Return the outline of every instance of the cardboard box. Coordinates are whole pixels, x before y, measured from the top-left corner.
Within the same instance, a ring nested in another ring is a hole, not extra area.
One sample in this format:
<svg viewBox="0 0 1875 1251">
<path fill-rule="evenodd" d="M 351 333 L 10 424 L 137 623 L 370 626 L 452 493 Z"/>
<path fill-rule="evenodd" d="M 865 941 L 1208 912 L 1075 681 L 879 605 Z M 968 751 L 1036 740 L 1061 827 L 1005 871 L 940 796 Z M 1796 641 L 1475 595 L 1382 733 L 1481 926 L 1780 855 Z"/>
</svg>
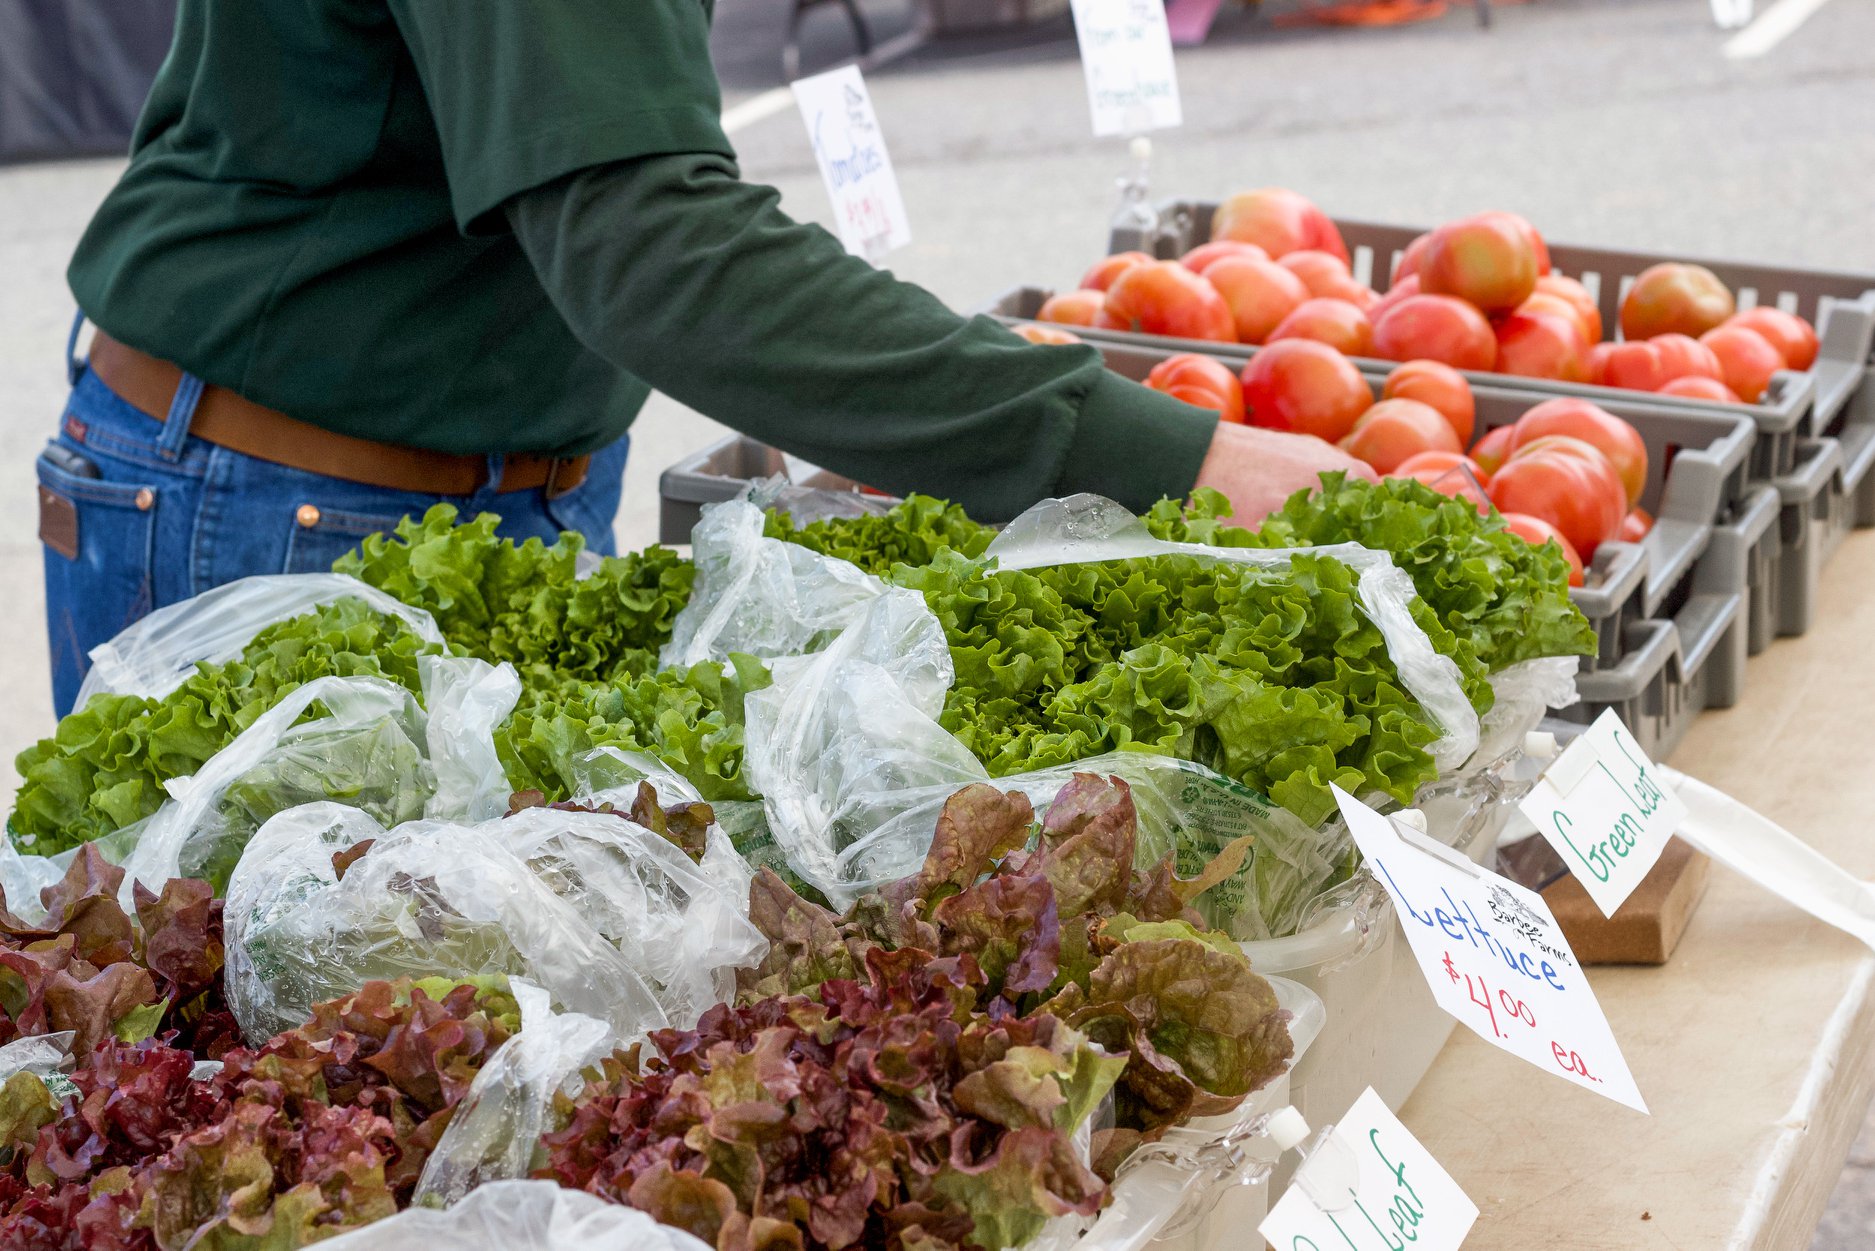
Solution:
<svg viewBox="0 0 1875 1251">
<path fill-rule="evenodd" d="M 1669 842 L 1658 863 L 1612 917 L 1605 916 L 1573 876 L 1564 876 L 1541 892 L 1583 965 L 1633 964 L 1658 965 L 1666 963 L 1679 942 L 1709 883 L 1710 860 L 1677 838 Z"/>
</svg>

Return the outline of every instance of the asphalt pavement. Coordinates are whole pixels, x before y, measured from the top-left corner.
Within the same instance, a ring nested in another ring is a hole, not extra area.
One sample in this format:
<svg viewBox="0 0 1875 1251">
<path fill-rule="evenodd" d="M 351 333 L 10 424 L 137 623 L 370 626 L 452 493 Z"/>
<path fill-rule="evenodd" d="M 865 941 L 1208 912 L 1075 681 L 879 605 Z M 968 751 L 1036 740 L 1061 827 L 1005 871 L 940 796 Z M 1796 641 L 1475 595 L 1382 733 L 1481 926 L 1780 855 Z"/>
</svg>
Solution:
<svg viewBox="0 0 1875 1251">
<path fill-rule="evenodd" d="M 1521 211 L 1554 240 L 1875 271 L 1875 3 L 1834 0 L 1760 58 L 1728 59 L 1705 0 L 1539 0 L 1498 8 L 1494 28 L 1481 32 L 1464 2 L 1438 22 L 1389 29 L 1277 29 L 1266 12 L 1227 4 L 1211 42 L 1177 57 L 1185 126 L 1154 136 L 1154 193 L 1204 198 L 1273 183 L 1301 189 L 1337 216 L 1425 224 L 1489 207 Z M 1126 144 L 1093 138 L 1070 25 L 1061 17 L 1029 33 L 943 40 L 871 73 L 868 80 L 907 205 L 915 241 L 888 259 L 890 269 L 967 311 L 1018 283 L 1068 284 L 1102 251 Z M 8 588 L 9 647 L 0 653 L 0 758 L 50 728 L 31 462 L 56 420 L 65 385 L 61 355 L 72 306 L 61 275 L 75 239 L 118 167 L 107 161 L 0 169 L 0 577 Z M 787 22 L 782 0 L 718 0 L 715 46 L 728 108 L 758 100 L 782 82 L 779 44 Z M 655 539 L 657 473 L 678 456 L 719 436 L 722 428 L 658 396 L 637 425 L 619 537 L 632 546 Z M 798 116 L 786 101 L 734 135 L 746 177 L 778 186 L 790 213 L 825 223 L 829 211 Z M 1818 1248 L 1875 1246 L 1875 1174 L 1853 1162 Z M 823 68 L 850 52 L 843 16 L 831 4 L 812 12 L 803 42 L 806 69 Z M 909 28 L 910 0 L 861 0 L 882 37 Z M 1875 1146 L 1855 1158 L 1875 1164 Z"/>
</svg>

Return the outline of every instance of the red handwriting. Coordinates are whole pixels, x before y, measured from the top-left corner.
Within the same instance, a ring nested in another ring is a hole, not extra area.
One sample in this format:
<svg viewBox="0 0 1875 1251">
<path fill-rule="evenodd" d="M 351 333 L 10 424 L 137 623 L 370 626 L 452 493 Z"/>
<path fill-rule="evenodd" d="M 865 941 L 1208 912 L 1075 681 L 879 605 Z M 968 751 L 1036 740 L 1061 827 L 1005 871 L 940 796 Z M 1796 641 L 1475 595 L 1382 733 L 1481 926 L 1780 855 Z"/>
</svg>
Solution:
<svg viewBox="0 0 1875 1251">
<path fill-rule="evenodd" d="M 1527 1002 L 1517 998 L 1505 989 L 1497 989 L 1494 993 L 1485 980 L 1459 968 L 1448 950 L 1440 963 L 1453 985 L 1463 981 L 1470 1001 L 1483 1010 L 1490 1021 L 1492 1032 L 1499 1038 L 1509 1037 L 1505 1030 L 1513 1021 L 1535 1030 L 1538 1024 L 1534 1011 Z M 1553 1059 L 1564 1072 L 1576 1074 L 1590 1081 L 1599 1082 L 1603 1079 L 1592 1074 L 1580 1054 L 1552 1039 L 1550 1043 Z M 1503 1015 L 1500 1025 L 1500 1009 Z"/>
</svg>

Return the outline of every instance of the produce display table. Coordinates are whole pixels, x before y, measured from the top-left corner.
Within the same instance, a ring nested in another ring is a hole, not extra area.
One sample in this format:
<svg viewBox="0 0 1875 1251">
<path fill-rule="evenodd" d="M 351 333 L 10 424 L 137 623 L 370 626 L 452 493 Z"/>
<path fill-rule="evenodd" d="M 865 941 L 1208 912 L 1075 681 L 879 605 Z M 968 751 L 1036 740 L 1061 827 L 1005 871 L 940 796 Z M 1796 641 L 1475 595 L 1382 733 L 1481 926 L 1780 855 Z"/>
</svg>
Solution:
<svg viewBox="0 0 1875 1251">
<path fill-rule="evenodd" d="M 1539 1074 L 1459 1029 L 1404 1110 L 1404 1120 L 1482 1210 L 1467 1248 L 1808 1248 L 1875 1087 L 1875 956 L 1860 942 L 1807 916 L 1727 869 L 1715 866 L 1710 890 L 1672 961 L 1664 967 L 1594 969 L 1590 977 L 1652 1115 L 1640 1115 Z M 1699 718 L 1671 763 L 1771 817 L 1860 878 L 1875 876 L 1869 813 L 1875 810 L 1875 760 L 1871 760 L 1875 673 L 1865 648 L 1875 633 L 1875 532 L 1850 535 L 1825 573 L 1815 628 L 1801 639 L 1781 641 L 1750 663 L 1743 697 L 1732 709 Z"/>
</svg>

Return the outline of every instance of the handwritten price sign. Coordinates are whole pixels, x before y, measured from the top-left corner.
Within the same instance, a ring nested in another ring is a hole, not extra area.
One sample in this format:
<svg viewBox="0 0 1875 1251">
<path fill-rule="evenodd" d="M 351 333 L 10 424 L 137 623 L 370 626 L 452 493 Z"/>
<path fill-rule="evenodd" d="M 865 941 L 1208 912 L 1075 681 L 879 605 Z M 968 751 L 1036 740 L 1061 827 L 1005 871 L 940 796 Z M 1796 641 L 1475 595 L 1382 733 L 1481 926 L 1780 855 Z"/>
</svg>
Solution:
<svg viewBox="0 0 1875 1251">
<path fill-rule="evenodd" d="M 864 80 L 857 67 L 851 65 L 791 84 L 810 137 L 819 168 L 833 204 L 839 236 L 848 251 L 876 263 L 891 251 L 910 243 L 911 234 L 904 204 Z"/>
<path fill-rule="evenodd" d="M 1647 1110 L 1598 1002 L 1568 944 L 1542 897 L 1429 841 L 1408 841 L 1389 820 L 1336 787 L 1335 796 L 1367 865 L 1394 902 L 1410 945 L 1440 1006 L 1484 1039 L 1546 1070 L 1642 1112 Z"/>
<path fill-rule="evenodd" d="M 1671 837 L 1687 816 L 1684 805 L 1640 749 L 1627 728 L 1612 710 L 1606 711 L 1554 761 L 1519 807 L 1551 844 L 1605 915 L 1612 915 L 1653 868 Z"/>
<path fill-rule="evenodd" d="M 1131 135 L 1182 125 L 1182 113 L 1173 59 L 1173 51 L 1162 0 L 1072 0 L 1072 8 L 1096 136 Z"/>
<path fill-rule="evenodd" d="M 1305 1160 L 1292 1184 L 1258 1229 L 1276 1251 L 1402 1251 L 1451 1251 L 1459 1247 L 1480 1213 L 1474 1204 L 1370 1087 L 1354 1105 L 1319 1149 Z M 1325 1165 L 1333 1165 L 1337 1176 L 1327 1177 Z"/>
</svg>

